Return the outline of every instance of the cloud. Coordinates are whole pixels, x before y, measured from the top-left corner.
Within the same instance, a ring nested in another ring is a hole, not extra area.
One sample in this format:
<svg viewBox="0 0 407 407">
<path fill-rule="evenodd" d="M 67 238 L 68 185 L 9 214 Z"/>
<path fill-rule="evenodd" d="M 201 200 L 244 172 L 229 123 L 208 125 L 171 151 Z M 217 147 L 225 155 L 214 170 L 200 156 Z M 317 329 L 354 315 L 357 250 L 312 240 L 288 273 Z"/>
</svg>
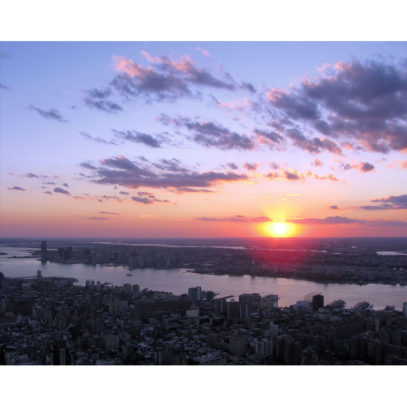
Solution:
<svg viewBox="0 0 407 407">
<path fill-rule="evenodd" d="M 102 217 L 92 216 L 93 217 L 89 217 L 86 219 L 97 221 L 105 221 L 110 219 L 106 217 Z"/>
<path fill-rule="evenodd" d="M 202 97 L 197 88 L 207 88 L 233 91 L 239 89 L 254 93 L 255 87 L 249 83 L 235 81 L 230 74 L 221 70 L 221 75 L 216 75 L 205 68 L 197 66 L 190 56 L 185 55 L 177 59 L 172 59 L 167 56 L 153 56 L 142 50 L 142 55 L 147 59 L 149 66 L 142 65 L 124 56 L 117 56 L 113 57 L 114 66 L 117 73 L 106 88 L 100 89 L 92 89 L 85 92 L 84 100 L 87 106 L 112 113 L 116 113 L 122 110 L 122 106 L 110 100 L 114 95 L 118 95 L 125 100 L 142 100 L 148 103 L 159 101 L 174 101 L 183 97 Z M 208 52 L 201 49 L 204 54 Z"/>
<path fill-rule="evenodd" d="M 196 218 L 196 220 L 210 222 L 221 222 L 242 223 L 257 223 L 268 222 L 272 219 L 266 216 L 253 217 L 249 217 L 241 215 L 233 215 L 235 216 L 227 217 L 202 217 Z"/>
<path fill-rule="evenodd" d="M 54 188 L 54 192 L 57 193 L 65 194 L 66 195 L 70 195 L 70 193 L 66 190 L 62 188 L 58 187 L 55 187 L 57 188 Z"/>
<path fill-rule="evenodd" d="M 370 227 L 403 227 L 407 226 L 407 222 L 399 220 L 383 220 L 377 219 L 373 220 L 359 219 L 337 216 L 332 217 L 318 218 L 298 218 L 288 219 L 284 222 L 302 225 L 364 225 Z M 196 220 L 208 222 L 219 222 L 242 223 L 250 223 L 273 222 L 273 219 L 265 216 L 251 217 L 239 215 L 228 217 L 202 217 L 196 218 Z"/>
<path fill-rule="evenodd" d="M 85 132 L 80 132 L 80 135 L 90 140 L 101 144 L 110 145 L 118 145 L 118 143 L 114 140 L 113 139 L 109 140 L 104 139 L 100 137 L 94 137 L 89 134 Z"/>
<path fill-rule="evenodd" d="M 285 131 L 286 136 L 292 141 L 295 146 L 307 151 L 311 153 L 319 153 L 323 151 L 327 151 L 336 154 L 341 154 L 341 150 L 336 143 L 324 137 L 320 138 L 319 137 L 307 138 L 303 133 L 303 132 L 296 128 L 290 128 Z"/>
<path fill-rule="evenodd" d="M 351 165 L 352 164 L 342 162 L 341 161 L 340 166 L 341 169 L 347 171 L 345 170 L 349 170 L 353 168 L 356 168 Z"/>
<path fill-rule="evenodd" d="M 390 168 L 396 167 L 397 168 L 407 169 L 407 160 L 403 161 L 394 161 L 390 164 Z"/>
<path fill-rule="evenodd" d="M 398 209 L 407 209 L 407 193 L 406 195 L 390 196 L 388 197 L 375 199 L 370 202 L 377 203 L 381 204 L 379 205 L 369 205 L 359 207 L 362 209 L 369 210 L 375 210 Z"/>
<path fill-rule="evenodd" d="M 21 191 L 27 191 L 23 188 L 18 186 L 12 186 L 14 187 L 9 187 L 8 190 Z"/>
<path fill-rule="evenodd" d="M 303 181 L 305 178 L 304 174 L 294 169 L 283 169 L 279 172 L 272 172 L 266 175 L 267 178 L 272 179 L 285 179 L 289 181 Z"/>
<path fill-rule="evenodd" d="M 29 172 L 27 173 L 26 173 L 25 177 L 30 178 L 39 178 L 39 176 L 33 173 Z"/>
<path fill-rule="evenodd" d="M 218 172 L 212 171 L 198 172 L 181 166 L 178 160 L 162 160 L 156 163 L 152 163 L 143 158 L 132 161 L 124 156 L 119 156 L 105 159 L 101 161 L 101 165 L 97 167 L 86 163 L 81 164 L 85 168 L 93 170 L 93 182 L 101 184 L 120 185 L 132 188 L 146 187 L 157 188 L 172 188 L 186 192 L 184 188 L 208 188 L 222 182 L 230 182 L 247 180 L 247 175 L 233 172 Z"/>
<path fill-rule="evenodd" d="M 343 138 L 357 142 L 356 148 L 384 153 L 394 150 L 403 150 L 407 148 L 407 105 L 405 101 L 407 97 L 407 71 L 401 67 L 378 61 L 370 60 L 363 63 L 355 60 L 351 62 L 340 62 L 332 68 L 331 73 L 325 71 L 318 80 L 304 79 L 300 86 L 294 87 L 287 92 L 280 89 L 274 89 L 268 92 L 269 103 L 281 117 L 305 127 L 309 133 L 317 131 L 322 135 L 336 140 Z"/>
<path fill-rule="evenodd" d="M 320 176 L 316 174 L 311 172 L 312 171 L 307 171 L 306 174 L 308 177 L 312 177 L 317 180 L 325 180 L 338 181 L 338 177 L 337 179 L 333 174 L 329 174 L 324 176 Z"/>
<path fill-rule="evenodd" d="M 317 180 L 324 181 L 322 180 L 339 181 L 333 174 L 329 174 L 322 176 L 316 174 L 311 171 L 307 171 L 305 174 L 292 168 L 290 169 L 281 169 L 280 172 L 276 171 L 266 174 L 265 176 L 270 179 L 284 179 L 288 181 L 303 181 L 307 178 L 313 178 Z"/>
<path fill-rule="evenodd" d="M 254 133 L 258 138 L 261 143 L 267 144 L 274 147 L 280 148 L 285 147 L 285 140 L 283 136 L 282 136 L 278 133 L 274 131 L 270 131 L 262 130 L 255 128 Z"/>
<path fill-rule="evenodd" d="M 63 186 L 68 187 L 70 186 L 66 183 L 63 183 Z"/>
<path fill-rule="evenodd" d="M 210 55 L 209 51 L 200 47 L 197 47 L 197 50 L 201 52 L 202 54 L 203 55 L 207 57 L 211 56 Z"/>
<path fill-rule="evenodd" d="M 175 192 L 181 193 L 186 192 L 198 192 L 209 193 L 213 192 L 212 190 L 205 188 L 200 188 L 182 187 L 178 187 Z"/>
<path fill-rule="evenodd" d="M 192 139 L 197 143 L 206 147 L 215 147 L 224 150 L 236 149 L 239 150 L 251 150 L 255 147 L 255 143 L 251 137 L 230 130 L 218 123 L 205 121 L 198 121 L 185 117 L 171 118 L 165 115 L 161 115 L 158 120 L 165 125 L 171 125 L 177 128 L 184 128 L 188 130 L 192 133 Z"/>
<path fill-rule="evenodd" d="M 380 210 L 400 210 L 407 209 L 407 195 L 400 195 L 396 196 L 390 196 L 382 198 L 379 198 L 371 200 L 371 204 L 357 206 L 345 208 L 340 208 L 346 210 L 352 209 L 350 210 L 382 211 Z M 331 209 L 340 209 L 335 205 L 336 208 Z"/>
<path fill-rule="evenodd" d="M 333 216 L 335 217 L 317 218 L 306 218 L 290 219 L 286 221 L 290 223 L 301 224 L 309 224 L 307 225 L 316 224 L 357 224 L 364 223 L 368 222 L 366 220 L 356 219 L 338 216 Z"/>
<path fill-rule="evenodd" d="M 238 167 L 235 163 L 231 162 L 232 163 L 227 163 L 226 166 L 233 170 L 237 170 L 238 168 Z"/>
<path fill-rule="evenodd" d="M 258 168 L 258 164 L 254 163 L 248 163 L 248 162 L 244 164 L 244 168 L 249 171 L 254 171 Z"/>
<path fill-rule="evenodd" d="M 323 164 L 321 160 L 317 158 L 310 164 L 316 167 L 320 167 L 319 168 L 323 166 Z"/>
<path fill-rule="evenodd" d="M 371 171 L 375 169 L 374 165 L 367 162 L 363 162 L 359 164 L 358 167 L 360 171 L 365 173 Z"/>
<path fill-rule="evenodd" d="M 101 214 L 112 215 L 120 215 L 120 213 L 116 212 L 102 211 L 98 212 Z"/>
<path fill-rule="evenodd" d="M 151 62 L 155 64 L 156 68 L 169 74 L 169 75 L 173 75 L 183 80 L 188 83 L 221 89 L 234 90 L 235 86 L 229 74 L 226 80 L 214 77 L 209 71 L 202 68 L 197 68 L 193 60 L 187 55 L 183 56 L 178 60 L 172 60 L 166 56 L 158 57 L 154 57 L 143 51 L 143 55 Z"/>
<path fill-rule="evenodd" d="M 156 203 L 169 203 L 169 201 L 167 200 L 161 200 L 157 198 L 156 198 L 154 194 L 149 194 L 145 195 L 142 193 L 138 193 L 138 195 L 136 196 L 131 197 L 131 198 L 134 202 L 141 203 L 147 205 L 153 204 Z"/>
<path fill-rule="evenodd" d="M 370 211 L 379 210 L 394 209 L 392 205 L 388 204 L 382 204 L 380 205 L 361 205 L 361 206 L 354 208 L 357 209 L 367 210 Z"/>
<path fill-rule="evenodd" d="M 104 89 L 91 89 L 84 92 L 83 100 L 87 106 L 93 109 L 114 114 L 123 111 L 123 109 L 121 105 L 108 99 L 112 96 L 112 91 L 109 87 Z"/>
<path fill-rule="evenodd" d="M 338 210 L 339 209 L 337 205 L 330 205 L 329 208 L 333 210 Z"/>
<path fill-rule="evenodd" d="M 155 148 L 160 148 L 161 146 L 162 138 L 155 138 L 149 134 L 139 132 L 135 130 L 131 130 L 123 131 L 113 130 L 115 136 L 131 142 L 144 144 L 150 147 Z"/>
<path fill-rule="evenodd" d="M 373 220 L 359 219 L 337 216 L 333 216 L 335 217 L 317 218 L 288 219 L 286 222 L 305 225 L 331 225 L 354 224 L 359 224 L 369 226 L 389 227 L 387 226 L 394 227 L 407 226 L 407 222 L 399 220 L 383 220 L 377 219 Z"/>
<path fill-rule="evenodd" d="M 32 105 L 29 105 L 29 109 L 32 110 L 36 112 L 42 117 L 46 119 L 52 120 L 60 122 L 68 122 L 62 116 L 59 112 L 59 111 L 55 109 L 45 110 L 39 108 Z"/>
</svg>

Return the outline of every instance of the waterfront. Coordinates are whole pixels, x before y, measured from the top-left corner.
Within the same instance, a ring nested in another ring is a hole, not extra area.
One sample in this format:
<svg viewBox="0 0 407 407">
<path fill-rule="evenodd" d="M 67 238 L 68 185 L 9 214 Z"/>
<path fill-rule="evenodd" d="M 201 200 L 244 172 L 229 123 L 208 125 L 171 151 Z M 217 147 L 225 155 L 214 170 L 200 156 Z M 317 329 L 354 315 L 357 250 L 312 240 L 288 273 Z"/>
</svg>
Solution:
<svg viewBox="0 0 407 407">
<path fill-rule="evenodd" d="M 218 293 L 220 297 L 230 295 L 237 296 L 243 293 L 258 293 L 263 296 L 269 294 L 276 294 L 280 297 L 279 306 L 289 306 L 302 299 L 306 295 L 318 291 L 324 295 L 326 304 L 338 299 L 346 301 L 347 307 L 351 307 L 361 301 L 367 301 L 377 309 L 382 309 L 388 305 L 395 306 L 397 310 L 402 310 L 402 304 L 407 298 L 407 286 L 376 284 L 359 285 L 353 284 L 326 284 L 294 279 L 263 277 L 198 274 L 184 269 L 159 270 L 151 269 L 142 269 L 132 270 L 128 277 L 129 271 L 126 267 L 104 266 L 100 265 L 94 266 L 82 264 L 69 264 L 51 263 L 41 264 L 36 258 L 27 258 L 23 256 L 30 256 L 29 248 L 21 248 L 1 246 L 0 251 L 8 253 L 0 258 L 0 271 L 7 277 L 22 277 L 35 276 L 37 269 L 41 270 L 43 276 L 69 277 L 76 278 L 79 284 L 84 285 L 87 279 L 115 285 L 122 285 L 127 283 L 139 284 L 142 289 L 146 288 L 171 292 L 177 295 L 187 293 L 189 287 L 200 286 L 205 290 L 210 290 Z"/>
</svg>

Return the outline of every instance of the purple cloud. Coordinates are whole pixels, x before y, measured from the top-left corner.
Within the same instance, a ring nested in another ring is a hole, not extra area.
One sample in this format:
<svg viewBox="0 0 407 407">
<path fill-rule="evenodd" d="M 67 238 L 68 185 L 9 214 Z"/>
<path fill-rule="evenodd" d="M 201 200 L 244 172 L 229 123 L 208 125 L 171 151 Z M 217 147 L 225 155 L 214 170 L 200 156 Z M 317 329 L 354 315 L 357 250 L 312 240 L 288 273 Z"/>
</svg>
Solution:
<svg viewBox="0 0 407 407">
<path fill-rule="evenodd" d="M 8 190 L 21 191 L 27 191 L 23 188 L 18 186 L 12 186 L 14 187 L 9 187 Z"/>
<path fill-rule="evenodd" d="M 136 131 L 137 130 L 131 130 L 123 131 L 113 130 L 115 136 L 131 142 L 143 144 L 153 148 L 160 148 L 162 143 L 163 139 L 162 137 L 153 137 L 152 135 Z"/>
<path fill-rule="evenodd" d="M 254 217 L 249 217 L 241 215 L 233 215 L 235 216 L 227 217 L 202 217 L 196 218 L 196 220 L 210 222 L 221 222 L 242 223 L 257 223 L 268 222 L 272 220 L 268 217 L 264 216 Z"/>
<path fill-rule="evenodd" d="M 407 148 L 407 105 L 405 101 L 407 97 L 407 71 L 401 67 L 376 61 L 368 61 L 364 63 L 357 61 L 353 61 L 349 63 L 341 62 L 335 65 L 332 74 L 325 73 L 320 79 L 316 81 L 305 79 L 301 85 L 286 92 L 280 89 L 272 89 L 268 95 L 270 105 L 286 120 L 302 125 L 311 133 L 316 131 L 325 136 L 337 140 L 341 138 L 352 139 L 358 143 L 357 148 L 361 147 L 367 150 L 385 153 L 391 150 L 402 150 Z M 333 145 L 325 147 L 333 149 Z"/>
<path fill-rule="evenodd" d="M 55 187 L 57 188 L 54 188 L 54 192 L 57 193 L 65 194 L 66 195 L 70 195 L 70 193 L 66 190 L 62 188 L 58 187 Z"/>
<path fill-rule="evenodd" d="M 157 188 L 204 188 L 211 187 L 221 182 L 230 182 L 246 180 L 247 176 L 243 174 L 232 172 L 217 172 L 213 171 L 199 172 L 182 167 L 179 164 L 174 166 L 174 161 L 171 161 L 172 165 L 162 161 L 157 163 L 151 163 L 140 159 L 132 161 L 123 156 L 104 159 L 99 167 L 93 166 L 93 182 L 101 184 L 120 185 L 132 188 L 146 187 Z M 85 162 L 86 168 L 90 167 Z"/>
<path fill-rule="evenodd" d="M 208 147 L 215 147 L 224 150 L 234 149 L 243 150 L 252 150 L 255 146 L 254 140 L 249 136 L 232 131 L 220 124 L 215 122 L 202 121 L 198 121 L 185 117 L 171 118 L 165 115 L 161 115 L 158 120 L 165 125 L 171 125 L 176 128 L 184 128 L 192 133 L 192 140 L 201 145 Z"/>
<path fill-rule="evenodd" d="M 32 105 L 29 105 L 29 109 L 30 109 L 36 112 L 42 117 L 46 119 L 52 120 L 60 122 L 68 122 L 62 116 L 59 112 L 59 111 L 55 109 L 45 110 L 39 108 Z"/>
<path fill-rule="evenodd" d="M 104 89 L 92 89 L 85 91 L 83 99 L 86 105 L 91 108 L 97 110 L 108 113 L 117 113 L 123 111 L 122 106 L 117 103 L 108 99 L 112 96 L 112 91 L 109 87 Z"/>
</svg>

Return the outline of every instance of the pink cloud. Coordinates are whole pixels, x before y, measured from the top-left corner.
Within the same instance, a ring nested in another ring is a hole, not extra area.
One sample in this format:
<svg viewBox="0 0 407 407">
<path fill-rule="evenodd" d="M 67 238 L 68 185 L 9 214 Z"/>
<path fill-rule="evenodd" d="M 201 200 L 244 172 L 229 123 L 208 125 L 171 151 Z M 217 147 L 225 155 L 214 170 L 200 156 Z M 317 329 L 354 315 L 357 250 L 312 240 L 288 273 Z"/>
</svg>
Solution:
<svg viewBox="0 0 407 407">
<path fill-rule="evenodd" d="M 396 168 L 407 169 L 407 160 L 403 161 L 393 161 L 389 166 L 389 168 Z"/>
<path fill-rule="evenodd" d="M 200 47 L 197 47 L 197 50 L 201 52 L 204 56 L 209 57 L 210 57 L 210 55 L 209 51 Z"/>
</svg>

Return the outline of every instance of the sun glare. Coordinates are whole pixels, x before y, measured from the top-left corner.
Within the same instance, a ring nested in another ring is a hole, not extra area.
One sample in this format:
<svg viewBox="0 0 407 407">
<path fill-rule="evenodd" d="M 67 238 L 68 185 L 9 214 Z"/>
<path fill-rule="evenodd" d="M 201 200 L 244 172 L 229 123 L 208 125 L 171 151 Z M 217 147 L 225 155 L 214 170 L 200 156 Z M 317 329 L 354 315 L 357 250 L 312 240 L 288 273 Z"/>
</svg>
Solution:
<svg viewBox="0 0 407 407">
<path fill-rule="evenodd" d="M 287 237 L 291 235 L 292 233 L 292 224 L 287 223 L 283 221 L 279 221 L 277 222 L 269 222 L 264 225 L 264 229 L 265 233 L 267 236 L 278 237 Z"/>
<path fill-rule="evenodd" d="M 276 235 L 283 236 L 287 234 L 288 228 L 286 223 L 284 222 L 276 222 L 274 223 L 273 224 L 273 233 Z"/>
</svg>

